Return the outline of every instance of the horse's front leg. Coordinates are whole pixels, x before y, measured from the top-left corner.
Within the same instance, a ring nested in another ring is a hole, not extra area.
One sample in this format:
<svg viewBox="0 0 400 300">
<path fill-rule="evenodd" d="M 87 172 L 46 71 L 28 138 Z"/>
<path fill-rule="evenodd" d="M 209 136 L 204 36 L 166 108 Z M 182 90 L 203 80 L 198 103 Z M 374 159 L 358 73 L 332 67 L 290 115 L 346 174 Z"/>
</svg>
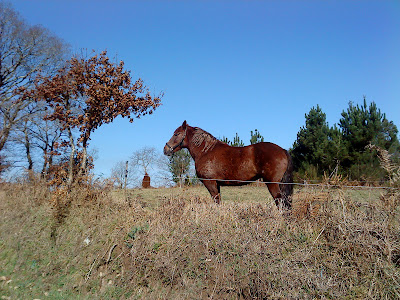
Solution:
<svg viewBox="0 0 400 300">
<path fill-rule="evenodd" d="M 221 199 L 220 192 L 220 185 L 214 180 L 202 180 L 202 181 L 204 185 L 208 190 L 211 196 L 216 203 L 219 204 Z"/>
</svg>

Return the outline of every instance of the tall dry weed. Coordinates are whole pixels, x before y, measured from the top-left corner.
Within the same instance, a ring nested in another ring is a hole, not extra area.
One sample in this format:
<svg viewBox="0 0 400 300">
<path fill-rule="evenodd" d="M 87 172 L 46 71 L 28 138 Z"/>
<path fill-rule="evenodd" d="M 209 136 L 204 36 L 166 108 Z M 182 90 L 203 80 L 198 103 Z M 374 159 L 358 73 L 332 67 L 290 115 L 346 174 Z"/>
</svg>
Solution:
<svg viewBox="0 0 400 300">
<path fill-rule="evenodd" d="M 381 167 L 387 172 L 389 180 L 391 186 L 398 186 L 400 182 L 400 164 L 395 162 L 394 163 L 394 159 L 393 154 L 390 154 L 387 150 L 375 145 L 371 144 L 370 144 L 365 147 L 370 150 L 375 150 L 377 153 L 378 159 L 379 157 Z"/>
</svg>

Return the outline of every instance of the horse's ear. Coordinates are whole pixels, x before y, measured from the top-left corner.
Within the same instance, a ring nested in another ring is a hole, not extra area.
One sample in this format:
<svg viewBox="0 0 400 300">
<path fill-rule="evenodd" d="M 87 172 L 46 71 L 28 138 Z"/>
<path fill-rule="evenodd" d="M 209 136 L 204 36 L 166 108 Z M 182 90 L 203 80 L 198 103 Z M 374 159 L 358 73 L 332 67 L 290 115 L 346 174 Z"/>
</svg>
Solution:
<svg viewBox="0 0 400 300">
<path fill-rule="evenodd" d="M 182 125 L 183 126 L 181 126 L 183 130 L 185 130 L 187 125 L 187 124 L 186 120 L 185 120 Z"/>
</svg>

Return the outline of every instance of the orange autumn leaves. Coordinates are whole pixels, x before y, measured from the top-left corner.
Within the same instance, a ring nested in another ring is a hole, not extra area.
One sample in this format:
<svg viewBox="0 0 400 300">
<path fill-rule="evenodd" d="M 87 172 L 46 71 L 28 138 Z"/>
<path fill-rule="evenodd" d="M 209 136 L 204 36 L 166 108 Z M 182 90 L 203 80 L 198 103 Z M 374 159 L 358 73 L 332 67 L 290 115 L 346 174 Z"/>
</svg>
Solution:
<svg viewBox="0 0 400 300">
<path fill-rule="evenodd" d="M 110 123 L 119 116 L 128 118 L 130 122 L 147 114 L 152 114 L 157 107 L 161 105 L 162 93 L 158 96 L 152 96 L 142 79 L 132 80 L 130 72 L 124 69 L 124 62 L 113 63 L 107 55 L 107 51 L 103 51 L 88 58 L 74 57 L 67 61 L 64 66 L 49 76 L 40 75 L 36 77 L 34 87 L 30 89 L 21 89 L 17 92 L 21 95 L 20 101 L 28 99 L 35 102 L 42 103 L 46 112 L 44 119 L 56 122 L 60 125 L 67 138 L 62 144 L 64 151 L 70 152 L 68 167 L 68 185 L 76 181 L 73 177 L 77 172 L 78 177 L 86 173 L 88 165 L 87 147 L 92 132 L 102 125 Z M 74 173 L 78 161 L 79 171 Z M 78 158 L 79 153 L 83 154 Z"/>
<path fill-rule="evenodd" d="M 49 108 L 49 112 L 46 116 L 47 119 L 60 121 L 64 128 L 77 128 L 80 132 L 80 141 L 85 144 L 90 138 L 90 133 L 103 124 L 111 123 L 118 116 L 126 117 L 132 122 L 136 118 L 152 113 L 161 103 L 161 96 L 152 96 L 142 79 L 132 80 L 129 71 L 124 70 L 124 65 L 122 61 L 118 64 L 111 62 L 105 51 L 87 59 L 74 57 L 52 77 L 37 77 L 35 89 L 26 94 L 26 96 L 45 101 Z"/>
</svg>

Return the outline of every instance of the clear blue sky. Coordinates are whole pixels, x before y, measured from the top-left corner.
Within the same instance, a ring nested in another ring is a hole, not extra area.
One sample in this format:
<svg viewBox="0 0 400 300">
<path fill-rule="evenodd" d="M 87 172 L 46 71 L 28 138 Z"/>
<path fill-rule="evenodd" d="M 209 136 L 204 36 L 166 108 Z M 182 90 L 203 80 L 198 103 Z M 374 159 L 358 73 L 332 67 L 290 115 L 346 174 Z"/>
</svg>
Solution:
<svg viewBox="0 0 400 300">
<path fill-rule="evenodd" d="M 186 119 L 190 125 L 201 127 L 217 137 L 225 136 L 232 139 L 236 132 L 248 145 L 251 130 L 258 129 L 267 140 L 286 148 L 291 147 L 300 128 L 305 122 L 304 116 L 317 103 L 327 115 L 329 126 L 337 123 L 343 110 L 347 109 L 349 101 L 362 104 L 363 95 L 375 103 L 400 128 L 400 1 L 165 1 L 72 1 L 12 0 L 13 7 L 31 24 L 41 24 L 70 44 L 76 53 L 83 48 L 99 51 L 107 49 L 110 55 L 124 61 L 134 78 L 141 77 L 154 94 L 164 91 L 163 104 L 153 115 L 144 117 L 131 124 L 125 119 L 118 119 L 112 124 L 103 126 L 93 134 L 91 145 L 99 151 L 95 171 L 107 175 L 115 162 L 127 160 L 134 151 L 146 146 L 156 147 L 160 151 L 175 129 Z"/>
</svg>

